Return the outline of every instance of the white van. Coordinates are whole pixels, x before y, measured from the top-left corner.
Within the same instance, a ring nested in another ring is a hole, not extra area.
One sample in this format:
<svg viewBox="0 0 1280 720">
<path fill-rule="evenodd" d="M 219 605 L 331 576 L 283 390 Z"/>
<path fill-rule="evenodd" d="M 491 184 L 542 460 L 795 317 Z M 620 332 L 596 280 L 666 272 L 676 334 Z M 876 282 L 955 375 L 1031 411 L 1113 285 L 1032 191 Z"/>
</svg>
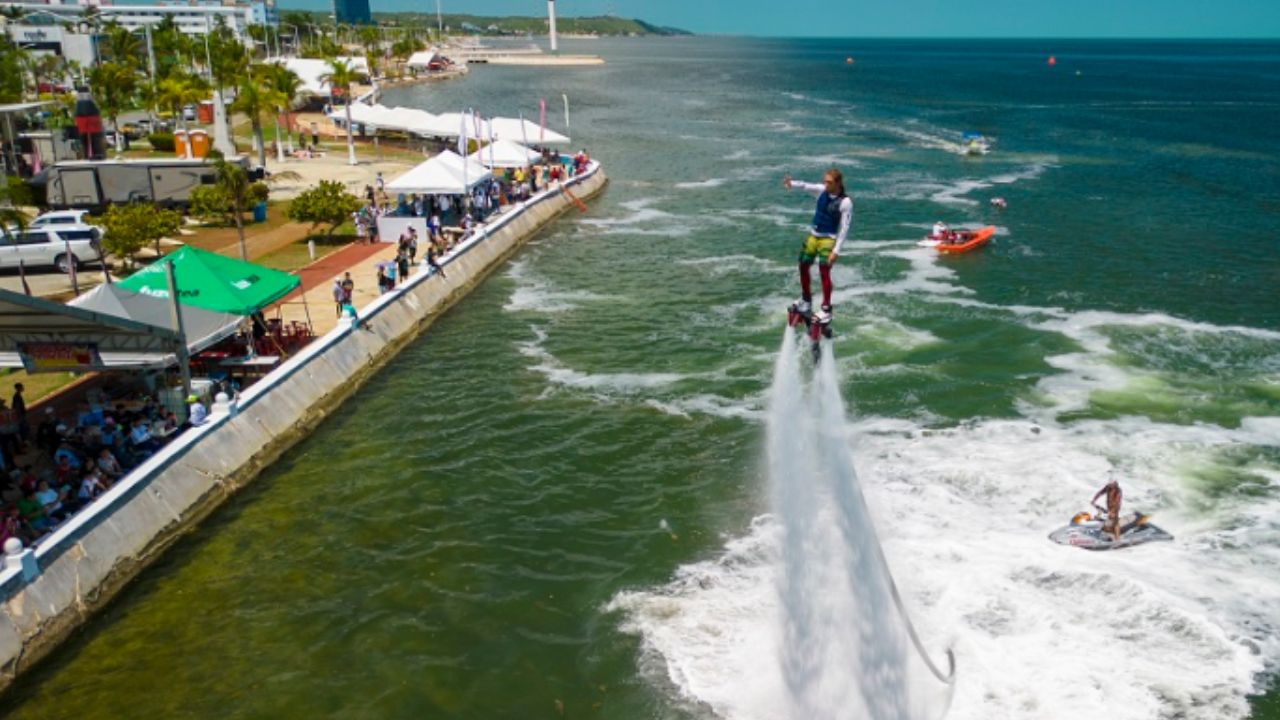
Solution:
<svg viewBox="0 0 1280 720">
<path fill-rule="evenodd" d="M 11 270 L 19 267 L 19 260 L 25 268 L 51 266 L 61 272 L 68 273 L 73 269 L 99 260 L 99 232 L 92 226 L 74 226 L 42 227 L 6 232 L 0 239 L 0 269 Z"/>
</svg>

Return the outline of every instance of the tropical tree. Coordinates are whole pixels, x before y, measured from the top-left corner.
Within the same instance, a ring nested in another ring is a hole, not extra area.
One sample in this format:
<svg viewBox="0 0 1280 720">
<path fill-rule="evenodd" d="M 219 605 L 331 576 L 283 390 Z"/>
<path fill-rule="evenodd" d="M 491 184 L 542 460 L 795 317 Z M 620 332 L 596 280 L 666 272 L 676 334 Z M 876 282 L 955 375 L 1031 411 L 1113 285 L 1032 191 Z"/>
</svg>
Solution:
<svg viewBox="0 0 1280 720">
<path fill-rule="evenodd" d="M 26 89 L 24 78 L 26 74 L 25 69 L 29 63 L 29 53 L 17 45 L 6 34 L 0 34 L 0 102 L 10 103 L 23 101 Z"/>
<path fill-rule="evenodd" d="M 252 67 L 245 77 L 243 82 L 239 83 L 237 96 L 231 107 L 233 111 L 244 113 L 250 120 L 255 148 L 258 153 L 259 166 L 266 166 L 266 151 L 262 125 L 262 119 L 264 115 L 284 104 L 284 100 L 280 98 L 271 83 L 270 71 L 263 66 L 258 65 Z M 279 133 L 277 121 L 277 139 Z"/>
<path fill-rule="evenodd" d="M 182 108 L 189 104 L 197 103 L 207 98 L 209 93 L 209 86 L 203 78 L 195 75 L 176 73 L 161 81 L 157 94 L 157 104 L 169 108 L 181 122 L 182 128 L 188 139 L 186 158 L 191 159 L 191 145 L 188 124 Z"/>
<path fill-rule="evenodd" d="M 329 71 L 319 76 L 321 81 L 329 84 L 331 88 L 341 88 L 346 102 L 346 130 L 348 154 L 348 161 L 351 166 L 357 164 L 354 148 L 354 142 L 352 133 L 351 112 L 350 108 L 352 91 L 352 86 L 360 77 L 359 71 L 346 61 L 336 58 L 331 58 L 326 61 L 329 66 Z"/>
<path fill-rule="evenodd" d="M 103 113 L 110 119 L 115 137 L 117 153 L 121 150 L 120 134 L 118 127 L 118 117 L 121 112 L 129 107 L 138 87 L 138 75 L 135 69 L 118 62 L 110 61 L 98 65 L 90 71 L 90 84 L 94 91 L 94 95 Z"/>
<path fill-rule="evenodd" d="M 160 209 L 149 203 L 112 204 L 102 219 L 105 232 L 102 242 L 103 249 L 125 260 L 127 265 L 132 265 L 136 254 L 149 242 L 154 242 L 156 254 L 160 256 L 160 239 L 177 234 L 182 222 L 181 214 L 173 210 Z"/>
<path fill-rule="evenodd" d="M 276 113 L 277 161 L 283 162 L 284 144 L 278 140 L 281 136 L 280 125 L 280 116 L 284 115 L 286 119 L 286 131 L 284 136 L 291 152 L 293 151 L 292 128 L 288 127 L 288 119 L 289 113 L 302 87 L 302 81 L 296 73 L 282 64 L 271 64 L 266 66 L 267 70 L 267 79 L 279 102 Z"/>
<path fill-rule="evenodd" d="M 321 225 L 329 225 L 327 236 L 331 241 L 335 230 L 363 205 L 361 199 L 347 192 L 339 181 L 321 180 L 318 185 L 301 193 L 291 202 L 286 214 L 291 220 L 310 223 L 312 230 Z"/>
<path fill-rule="evenodd" d="M 144 40 L 114 20 L 104 24 L 103 33 L 105 39 L 104 54 L 108 60 L 121 64 L 127 65 L 139 71 L 145 67 L 146 59 L 146 50 Z"/>
</svg>

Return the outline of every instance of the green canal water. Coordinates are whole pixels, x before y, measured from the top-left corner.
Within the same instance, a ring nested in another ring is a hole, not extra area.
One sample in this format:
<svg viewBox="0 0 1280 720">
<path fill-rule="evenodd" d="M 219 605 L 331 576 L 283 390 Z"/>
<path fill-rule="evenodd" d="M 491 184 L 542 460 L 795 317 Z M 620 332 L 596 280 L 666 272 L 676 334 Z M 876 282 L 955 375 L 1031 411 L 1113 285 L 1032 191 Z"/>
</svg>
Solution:
<svg viewBox="0 0 1280 720">
<path fill-rule="evenodd" d="M 534 117 L 546 97 L 551 127 L 564 131 L 562 93 L 569 96 L 573 140 L 605 164 L 612 183 L 585 215 L 564 216 L 412 344 L 336 413 L 126 589 L 101 615 L 0 700 L 7 718 L 558 718 L 761 718 L 781 700 L 764 696 L 776 673 L 778 524 L 765 477 L 763 421 L 787 303 L 796 296 L 794 258 L 813 199 L 781 188 L 783 174 L 816 181 L 830 165 L 842 168 L 856 205 L 854 229 L 837 266 L 835 365 L 849 412 L 844 432 L 885 552 L 926 646 L 954 646 L 960 674 L 949 718 L 1062 717 L 1068 710 L 1120 718 L 1280 718 L 1275 694 L 1259 699 L 1280 658 L 1280 373 L 1280 202 L 1280 45 L 1238 43 L 757 41 L 702 39 L 596 41 L 569 49 L 603 53 L 606 67 L 548 71 L 478 66 L 462 81 L 389 91 L 384 104 Z M 1176 541 L 1095 555 L 1047 541 L 1112 473 L 1124 483 L 1127 504 L 1151 513 Z M 946 259 L 915 243 L 937 221 L 998 227 L 995 242 L 980 253 Z M 969 129 L 995 139 L 991 155 L 963 157 L 959 135 Z"/>
</svg>

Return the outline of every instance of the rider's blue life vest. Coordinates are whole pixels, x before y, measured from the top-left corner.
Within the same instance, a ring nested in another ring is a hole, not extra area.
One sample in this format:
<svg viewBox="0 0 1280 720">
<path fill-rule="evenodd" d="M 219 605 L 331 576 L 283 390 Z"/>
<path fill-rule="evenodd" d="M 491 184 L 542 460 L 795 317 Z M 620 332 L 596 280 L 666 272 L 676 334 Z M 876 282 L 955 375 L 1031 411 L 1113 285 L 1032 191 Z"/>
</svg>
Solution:
<svg viewBox="0 0 1280 720">
<path fill-rule="evenodd" d="M 817 201 L 816 209 L 812 224 L 813 231 L 818 234 L 835 236 L 838 232 L 841 218 L 841 212 L 840 207 L 846 195 L 833 195 L 823 190 Z"/>
</svg>

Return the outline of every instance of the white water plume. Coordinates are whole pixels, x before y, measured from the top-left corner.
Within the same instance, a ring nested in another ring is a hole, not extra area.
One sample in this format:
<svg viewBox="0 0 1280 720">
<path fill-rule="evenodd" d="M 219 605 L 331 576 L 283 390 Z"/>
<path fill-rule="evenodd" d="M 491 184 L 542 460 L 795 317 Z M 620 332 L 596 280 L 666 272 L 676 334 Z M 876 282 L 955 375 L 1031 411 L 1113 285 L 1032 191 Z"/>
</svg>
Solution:
<svg viewBox="0 0 1280 720">
<path fill-rule="evenodd" d="M 783 529 L 778 574 L 779 612 L 778 657 L 787 697 L 783 704 L 790 718 L 934 718 L 946 713 L 952 680 L 931 664 L 915 637 L 883 557 L 868 508 L 860 490 L 845 434 L 844 410 L 830 346 L 824 344 L 822 359 L 811 383 L 803 383 L 794 330 L 788 329 L 775 371 L 767 423 L 769 471 L 775 512 Z M 930 669 L 946 682 L 929 676 Z"/>
</svg>

